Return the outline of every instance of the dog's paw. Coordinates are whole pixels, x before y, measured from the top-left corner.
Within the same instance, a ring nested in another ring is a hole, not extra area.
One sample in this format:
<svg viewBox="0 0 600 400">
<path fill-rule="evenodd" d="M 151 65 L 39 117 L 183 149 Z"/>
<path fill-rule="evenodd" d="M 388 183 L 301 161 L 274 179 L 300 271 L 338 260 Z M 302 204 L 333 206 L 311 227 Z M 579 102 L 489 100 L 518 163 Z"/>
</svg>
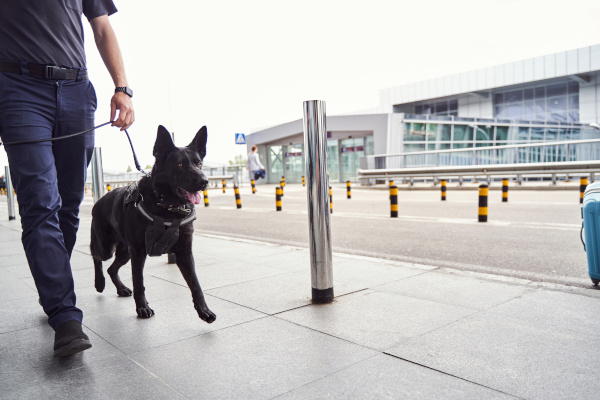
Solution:
<svg viewBox="0 0 600 400">
<path fill-rule="evenodd" d="M 98 292 L 102 293 L 105 288 L 105 278 L 103 277 L 99 278 L 96 278 L 95 281 L 95 287 L 97 291 Z"/>
<path fill-rule="evenodd" d="M 138 318 L 149 318 L 155 315 L 154 310 L 152 310 L 147 304 L 147 306 L 139 308 L 137 308 L 137 312 Z"/>
<path fill-rule="evenodd" d="M 216 315 L 211 311 L 207 308 L 203 309 L 198 309 L 198 314 L 201 319 L 210 324 L 216 320 Z"/>
<path fill-rule="evenodd" d="M 132 290 L 126 287 L 124 287 L 120 289 L 117 289 L 117 293 L 119 297 L 128 297 L 132 295 Z"/>
</svg>

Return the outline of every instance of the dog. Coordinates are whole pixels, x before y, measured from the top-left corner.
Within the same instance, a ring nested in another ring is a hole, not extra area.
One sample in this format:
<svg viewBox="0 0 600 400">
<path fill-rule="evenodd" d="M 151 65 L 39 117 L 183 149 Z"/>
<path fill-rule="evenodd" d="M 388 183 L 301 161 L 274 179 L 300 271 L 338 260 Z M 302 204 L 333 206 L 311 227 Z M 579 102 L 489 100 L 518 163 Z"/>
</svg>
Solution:
<svg viewBox="0 0 600 400">
<path fill-rule="evenodd" d="M 194 305 L 200 318 L 208 323 L 214 322 L 217 316 L 208 308 L 196 274 L 192 251 L 193 223 L 195 216 L 194 204 L 199 204 L 201 200 L 200 192 L 206 189 L 208 180 L 201 170 L 206 151 L 207 133 L 206 126 L 202 127 L 188 146 L 179 148 L 175 146 L 167 129 L 160 125 L 153 151 L 155 162 L 150 175 L 128 186 L 112 190 L 98 200 L 92 210 L 92 219 L 90 248 L 95 268 L 95 289 L 102 293 L 106 285 L 101 263 L 115 255 L 115 259 L 107 271 L 120 296 L 133 296 L 138 318 L 150 318 L 156 313 L 149 307 L 143 283 L 143 270 L 147 255 L 153 256 L 174 252 L 177 265 L 191 292 Z M 133 291 L 124 285 L 118 276 L 118 270 L 131 259 Z"/>
</svg>

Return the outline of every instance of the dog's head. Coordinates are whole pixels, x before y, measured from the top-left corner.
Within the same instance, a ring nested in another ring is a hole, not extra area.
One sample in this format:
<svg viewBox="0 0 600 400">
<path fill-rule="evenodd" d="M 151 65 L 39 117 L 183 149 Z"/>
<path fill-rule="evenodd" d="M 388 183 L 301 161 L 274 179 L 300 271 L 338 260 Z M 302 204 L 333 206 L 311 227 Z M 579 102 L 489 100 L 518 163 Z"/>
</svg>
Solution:
<svg viewBox="0 0 600 400">
<path fill-rule="evenodd" d="M 160 196 L 166 201 L 172 204 L 194 203 L 199 204 L 202 199 L 199 192 L 205 190 L 209 182 L 201 170 L 204 158 L 206 154 L 207 130 L 206 126 L 202 127 L 188 146 L 179 148 L 175 146 L 167 129 L 160 125 L 158 129 L 157 136 L 153 151 L 155 162 L 151 175 L 154 187 Z"/>
</svg>

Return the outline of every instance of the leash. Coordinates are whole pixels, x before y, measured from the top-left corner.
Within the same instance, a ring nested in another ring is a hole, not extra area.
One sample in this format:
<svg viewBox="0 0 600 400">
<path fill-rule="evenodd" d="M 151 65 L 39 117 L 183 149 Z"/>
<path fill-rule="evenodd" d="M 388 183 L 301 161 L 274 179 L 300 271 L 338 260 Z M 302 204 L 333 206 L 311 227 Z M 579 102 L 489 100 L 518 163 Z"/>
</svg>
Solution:
<svg viewBox="0 0 600 400">
<path fill-rule="evenodd" d="M 65 139 L 77 136 L 82 134 L 87 133 L 101 127 L 105 126 L 114 122 L 115 121 L 110 121 L 86 130 L 72 134 L 60 137 L 45 139 L 35 139 L 18 141 L 8 142 L 0 142 L 0 146 L 3 145 L 5 146 L 35 143 L 44 142 L 48 141 L 48 142 Z M 125 132 L 131 148 L 133 156 L 136 169 L 146 176 L 150 176 L 141 167 L 138 161 L 132 142 L 127 130 L 125 128 Z"/>
</svg>

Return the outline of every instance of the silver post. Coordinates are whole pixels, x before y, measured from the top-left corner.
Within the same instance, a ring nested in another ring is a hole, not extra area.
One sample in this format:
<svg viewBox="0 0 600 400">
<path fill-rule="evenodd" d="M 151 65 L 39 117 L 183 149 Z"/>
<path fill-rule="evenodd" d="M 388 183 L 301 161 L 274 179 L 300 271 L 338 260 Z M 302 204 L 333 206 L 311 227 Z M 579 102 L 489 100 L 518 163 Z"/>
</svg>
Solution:
<svg viewBox="0 0 600 400">
<path fill-rule="evenodd" d="M 101 147 L 95 147 L 93 153 L 91 162 L 92 170 L 92 183 L 93 195 L 94 203 L 98 201 L 104 194 L 104 190 L 103 171 L 102 162 Z"/>
<path fill-rule="evenodd" d="M 12 183 L 10 176 L 9 166 L 5 166 L 5 182 L 7 194 L 8 214 L 10 220 L 16 220 L 15 210 L 13 190 Z"/>
<path fill-rule="evenodd" d="M 334 297 L 333 284 L 332 257 L 329 211 L 329 179 L 327 167 L 327 148 L 326 125 L 325 102 L 317 100 L 304 101 L 304 129 L 306 160 L 306 175 L 309 227 L 311 267 L 312 301 L 318 303 L 332 303 Z"/>
</svg>

